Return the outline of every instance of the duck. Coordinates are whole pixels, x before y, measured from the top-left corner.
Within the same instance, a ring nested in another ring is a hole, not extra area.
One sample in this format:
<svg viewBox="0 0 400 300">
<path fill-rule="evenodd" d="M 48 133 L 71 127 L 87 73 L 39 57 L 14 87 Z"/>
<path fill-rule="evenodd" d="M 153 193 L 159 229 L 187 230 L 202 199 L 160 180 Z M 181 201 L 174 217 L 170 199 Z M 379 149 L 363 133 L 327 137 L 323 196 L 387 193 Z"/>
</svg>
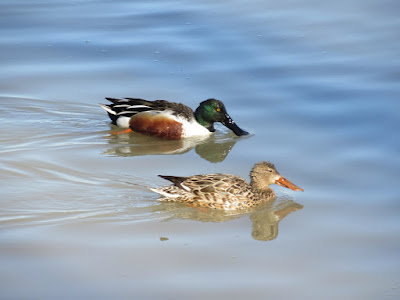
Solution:
<svg viewBox="0 0 400 300">
<path fill-rule="evenodd" d="M 270 186 L 272 184 L 276 184 L 295 191 L 303 191 L 305 190 L 297 186 L 281 175 L 276 168 L 271 162 L 262 161 L 255 164 L 250 172 L 250 183 L 240 177 L 235 175 L 216 173 L 217 174 L 196 175 L 185 177 L 158 175 L 162 178 L 171 181 L 172 185 L 159 188 L 149 188 L 160 195 L 159 201 L 170 201 L 186 203 L 194 207 L 199 207 L 217 209 L 221 209 L 226 211 L 243 209 L 247 209 L 274 199 L 277 196 Z"/>
<path fill-rule="evenodd" d="M 125 130 L 117 133 L 123 133 L 132 131 L 146 135 L 171 140 L 178 140 L 184 138 L 195 136 L 207 136 L 215 132 L 214 123 L 219 122 L 226 126 L 237 136 L 242 136 L 250 134 L 238 126 L 229 115 L 222 101 L 212 98 L 206 100 L 200 103 L 198 107 L 194 112 L 191 108 L 181 103 L 173 102 L 165 100 L 154 100 L 154 101 L 137 98 L 124 98 L 122 99 L 105 97 L 112 104 L 98 104 L 107 112 L 112 124 L 116 125 L 121 128 L 125 128 Z"/>
</svg>

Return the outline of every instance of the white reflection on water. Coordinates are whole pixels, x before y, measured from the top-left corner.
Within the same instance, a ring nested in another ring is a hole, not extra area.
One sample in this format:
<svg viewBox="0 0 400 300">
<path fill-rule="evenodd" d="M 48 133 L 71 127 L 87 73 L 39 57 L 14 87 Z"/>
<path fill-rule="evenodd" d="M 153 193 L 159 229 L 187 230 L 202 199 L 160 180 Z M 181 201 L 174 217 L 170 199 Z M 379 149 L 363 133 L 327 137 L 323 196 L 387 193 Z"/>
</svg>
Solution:
<svg viewBox="0 0 400 300">
<path fill-rule="evenodd" d="M 153 155 L 175 155 L 185 153 L 195 148 L 195 152 L 202 158 L 208 161 L 215 163 L 223 161 L 227 156 L 237 142 L 244 139 L 250 138 L 252 136 L 237 137 L 232 133 L 216 133 L 208 137 L 198 137 L 188 138 L 181 140 L 166 140 L 150 137 L 135 133 L 111 135 L 115 131 L 111 131 L 111 134 L 105 137 L 108 141 L 110 148 L 102 154 L 127 157 L 130 156 Z M 120 129 L 111 125 L 116 131 L 120 131 Z"/>
</svg>

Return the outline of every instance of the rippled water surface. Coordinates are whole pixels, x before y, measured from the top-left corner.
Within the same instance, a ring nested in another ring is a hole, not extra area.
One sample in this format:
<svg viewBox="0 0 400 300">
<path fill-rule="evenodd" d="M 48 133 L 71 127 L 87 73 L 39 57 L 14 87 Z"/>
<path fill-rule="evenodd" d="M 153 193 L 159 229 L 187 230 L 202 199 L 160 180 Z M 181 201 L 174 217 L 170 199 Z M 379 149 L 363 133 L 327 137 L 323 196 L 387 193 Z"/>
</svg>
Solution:
<svg viewBox="0 0 400 300">
<path fill-rule="evenodd" d="M 400 150 L 399 134 L 400 122 L 400 22 L 398 1 L 255 1 L 62 1 L 5 0 L 0 3 L 0 119 L 1 210 L 0 215 L 0 299 L 380 299 L 400 299 L 400 206 L 399 202 Z M 251 132 L 250 136 L 238 138 L 222 126 L 207 140 L 162 141 L 134 134 L 114 135 L 106 113 L 98 106 L 106 96 L 172 100 L 182 102 L 195 109 L 200 101 L 213 97 L 221 99 L 238 125 Z M 282 174 L 306 190 L 295 192 L 276 186 L 277 200 L 252 210 L 236 213 L 201 210 L 183 205 L 159 202 L 148 186 L 167 185 L 157 174 L 186 175 L 219 172 L 236 174 L 246 178 L 253 164 L 262 160 L 272 160 Z"/>
</svg>

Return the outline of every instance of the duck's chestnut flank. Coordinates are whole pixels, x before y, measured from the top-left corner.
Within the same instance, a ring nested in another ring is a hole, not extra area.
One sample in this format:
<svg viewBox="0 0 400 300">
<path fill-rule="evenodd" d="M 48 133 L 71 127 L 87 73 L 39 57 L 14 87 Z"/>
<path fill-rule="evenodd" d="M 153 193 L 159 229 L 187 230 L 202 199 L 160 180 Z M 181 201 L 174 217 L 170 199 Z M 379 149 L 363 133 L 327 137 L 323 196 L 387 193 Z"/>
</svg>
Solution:
<svg viewBox="0 0 400 300">
<path fill-rule="evenodd" d="M 133 131 L 150 136 L 173 140 L 177 140 L 181 139 L 183 130 L 182 124 L 173 119 L 164 116 L 160 114 L 156 115 L 152 115 L 148 113 L 142 113 L 132 117 L 129 122 L 129 126 Z"/>
</svg>

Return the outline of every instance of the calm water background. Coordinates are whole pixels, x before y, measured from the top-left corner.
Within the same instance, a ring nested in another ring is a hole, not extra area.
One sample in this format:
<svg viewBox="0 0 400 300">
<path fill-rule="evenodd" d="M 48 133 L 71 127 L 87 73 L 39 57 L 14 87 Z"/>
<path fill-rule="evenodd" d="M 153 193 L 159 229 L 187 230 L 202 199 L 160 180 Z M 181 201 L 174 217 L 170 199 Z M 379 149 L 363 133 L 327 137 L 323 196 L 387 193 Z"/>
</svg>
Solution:
<svg viewBox="0 0 400 300">
<path fill-rule="evenodd" d="M 400 5 L 398 1 L 255 1 L 53 1 L 2 0 L 0 4 L 0 54 L 1 166 L 0 299 L 239 299 L 400 299 L 400 220 L 399 216 L 400 124 Z M 249 138 L 236 138 L 221 126 L 215 136 L 201 144 L 163 142 L 135 135 L 111 137 L 112 128 L 104 111 L 97 105 L 106 96 L 177 100 L 195 108 L 200 101 L 212 97 L 223 100 L 232 116 L 241 127 L 253 133 Z M 276 187 L 278 200 L 255 211 L 235 215 L 201 211 L 183 206 L 162 204 L 146 187 L 166 184 L 156 174 L 187 175 L 212 172 L 233 173 L 247 178 L 252 164 L 263 159 L 273 161 L 281 173 L 306 190 L 302 194 Z"/>
</svg>

